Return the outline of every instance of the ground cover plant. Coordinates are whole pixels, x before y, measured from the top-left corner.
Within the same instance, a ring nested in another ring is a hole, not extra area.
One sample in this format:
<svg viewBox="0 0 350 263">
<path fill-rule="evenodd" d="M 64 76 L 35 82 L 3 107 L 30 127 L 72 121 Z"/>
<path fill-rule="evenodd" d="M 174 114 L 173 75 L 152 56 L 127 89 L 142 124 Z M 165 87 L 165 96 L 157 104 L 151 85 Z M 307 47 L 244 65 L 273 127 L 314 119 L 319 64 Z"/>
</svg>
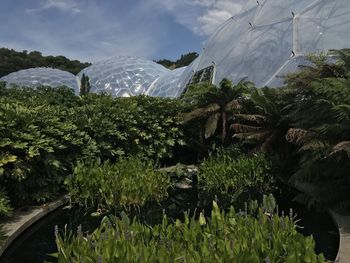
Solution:
<svg viewBox="0 0 350 263">
<path fill-rule="evenodd" d="M 238 148 L 231 147 L 226 149 L 219 149 L 213 154 L 205 159 L 199 166 L 198 179 L 199 191 L 202 199 L 218 198 L 221 202 L 229 204 L 234 204 L 238 205 L 239 200 L 245 202 L 249 200 L 257 199 L 261 200 L 263 195 L 273 193 L 277 187 L 276 178 L 277 176 L 276 171 L 277 169 L 271 160 L 263 153 L 257 153 L 249 155 L 245 154 Z"/>
<path fill-rule="evenodd" d="M 99 213 L 114 211 L 115 214 L 123 210 L 129 211 L 134 210 L 152 201 L 159 202 L 167 196 L 167 191 L 171 184 L 170 179 L 166 174 L 155 169 L 152 161 L 145 161 L 135 157 L 127 157 L 120 160 L 114 164 L 107 163 L 101 164 L 97 162 L 88 165 L 84 164 L 79 164 L 75 167 L 73 175 L 66 179 L 66 185 L 70 195 L 71 203 L 83 206 L 88 210 L 99 211 Z"/>
<path fill-rule="evenodd" d="M 90 235 L 84 235 L 80 228 L 76 234 L 69 231 L 61 233 L 56 229 L 56 240 L 58 253 L 54 254 L 60 263 L 69 262 L 192 262 L 305 262 L 324 262 L 324 256 L 316 255 L 314 251 L 315 243 L 312 237 L 305 237 L 296 231 L 296 223 L 292 216 L 278 216 L 275 212 L 272 199 L 268 196 L 265 200 L 265 206 L 258 208 L 256 202 L 251 202 L 246 211 L 242 213 L 236 212 L 233 207 L 227 212 L 221 211 L 215 202 L 210 216 L 206 218 L 202 212 L 198 218 L 186 216 L 183 221 L 178 220 L 172 221 L 164 214 L 162 224 L 150 226 L 141 223 L 135 219 L 131 220 L 124 214 L 119 218 L 104 218 L 100 227 Z"/>
</svg>

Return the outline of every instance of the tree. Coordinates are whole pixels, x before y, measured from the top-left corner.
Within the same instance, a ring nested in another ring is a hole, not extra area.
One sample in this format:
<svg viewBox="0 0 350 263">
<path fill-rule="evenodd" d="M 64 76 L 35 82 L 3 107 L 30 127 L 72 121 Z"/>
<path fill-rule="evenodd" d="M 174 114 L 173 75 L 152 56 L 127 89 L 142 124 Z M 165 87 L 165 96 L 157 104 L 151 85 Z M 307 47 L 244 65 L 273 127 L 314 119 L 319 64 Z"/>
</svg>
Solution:
<svg viewBox="0 0 350 263">
<path fill-rule="evenodd" d="M 241 81 L 236 85 L 232 85 L 232 82 L 227 79 L 223 79 L 220 83 L 219 88 L 213 85 L 204 83 L 190 86 L 183 99 L 185 101 L 195 106 L 195 108 L 189 112 L 183 113 L 183 119 L 185 123 L 195 119 L 202 119 L 206 122 L 203 126 L 204 134 L 204 138 L 207 139 L 213 136 L 218 129 L 220 121 L 221 123 L 221 143 L 224 143 L 227 135 L 228 125 L 228 121 L 233 118 L 233 113 L 238 113 L 241 108 L 241 101 L 247 91 L 251 88 L 252 84 L 249 82 Z M 199 137 L 203 137 L 202 133 Z"/>
<path fill-rule="evenodd" d="M 240 114 L 236 114 L 235 123 L 231 127 L 235 132 L 234 137 L 251 144 L 256 145 L 254 151 L 261 150 L 265 152 L 270 152 L 274 151 L 284 155 L 288 154 L 285 136 L 290 126 L 290 121 L 288 118 L 288 105 L 292 96 L 285 90 L 273 89 L 266 87 L 261 89 L 256 89 L 252 92 L 251 96 L 245 106 L 245 113 Z M 249 107 L 246 106 L 250 103 Z"/>
<path fill-rule="evenodd" d="M 198 56 L 198 53 L 194 52 L 192 52 L 185 54 L 181 55 L 181 57 L 175 61 L 172 61 L 167 59 L 163 59 L 156 61 L 155 62 L 162 65 L 167 68 L 173 69 L 187 66 L 193 62 Z"/>
<path fill-rule="evenodd" d="M 90 92 L 91 88 L 89 77 L 87 76 L 83 73 L 81 80 L 80 92 L 80 96 L 82 96 L 88 94 Z"/>
<path fill-rule="evenodd" d="M 0 77 L 4 76 L 11 73 L 19 70 L 37 67 L 48 67 L 55 68 L 63 70 L 70 72 L 75 75 L 79 73 L 82 69 L 90 65 L 89 63 L 82 63 L 76 60 L 70 60 L 63 56 L 56 56 L 58 57 L 50 56 L 42 56 L 41 52 L 33 51 L 29 53 L 26 51 L 18 52 L 12 49 L 0 48 Z"/>
</svg>

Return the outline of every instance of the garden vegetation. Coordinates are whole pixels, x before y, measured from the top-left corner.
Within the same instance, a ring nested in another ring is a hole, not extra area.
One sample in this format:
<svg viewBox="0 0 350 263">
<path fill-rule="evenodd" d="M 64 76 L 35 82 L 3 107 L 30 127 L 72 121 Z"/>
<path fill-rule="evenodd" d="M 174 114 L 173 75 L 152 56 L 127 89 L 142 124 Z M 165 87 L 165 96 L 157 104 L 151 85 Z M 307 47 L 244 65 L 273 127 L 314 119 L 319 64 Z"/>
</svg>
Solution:
<svg viewBox="0 0 350 263">
<path fill-rule="evenodd" d="M 314 253 L 314 239 L 297 234 L 294 215 L 281 215 L 276 212 L 276 202 L 271 195 L 283 184 L 297 188 L 301 193 L 296 200 L 320 208 L 331 207 L 345 211 L 349 209 L 350 165 L 350 50 L 331 51 L 337 58 L 336 62 L 329 61 L 325 55 L 310 57 L 310 63 L 298 72 L 285 77 L 285 85 L 280 88 L 256 88 L 252 83 L 245 81 L 234 84 L 224 78 L 218 87 L 205 83 L 190 86 L 181 99 L 152 98 L 143 96 L 128 98 L 113 98 L 107 95 L 84 94 L 78 97 L 65 87 L 53 89 L 42 87 L 35 90 L 20 87 L 8 89 L 0 83 L 0 215 L 8 215 L 11 211 L 10 205 L 16 207 L 53 199 L 58 194 L 69 191 L 71 202 L 101 214 L 110 213 L 93 233 L 89 234 L 56 231 L 57 257 L 60 262 L 132 262 L 136 261 L 151 262 L 324 262 L 323 256 Z M 164 206 L 175 185 L 170 177 L 158 169 L 170 160 L 186 159 L 190 155 L 195 157 L 198 173 L 191 178 L 191 188 L 197 195 L 196 206 L 211 213 L 190 211 L 181 218 L 170 218 L 164 214 L 162 222 L 147 224 L 138 218 L 137 211 L 144 206 Z"/>
</svg>

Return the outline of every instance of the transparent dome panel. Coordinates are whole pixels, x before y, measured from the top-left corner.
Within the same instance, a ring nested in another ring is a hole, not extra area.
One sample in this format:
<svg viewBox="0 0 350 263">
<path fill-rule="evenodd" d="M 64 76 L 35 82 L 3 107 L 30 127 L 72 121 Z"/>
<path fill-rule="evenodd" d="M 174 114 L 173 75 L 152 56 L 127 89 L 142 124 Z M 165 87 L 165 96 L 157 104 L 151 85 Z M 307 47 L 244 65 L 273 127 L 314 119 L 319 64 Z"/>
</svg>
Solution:
<svg viewBox="0 0 350 263">
<path fill-rule="evenodd" d="M 346 0 L 339 0 L 337 1 L 320 1 L 311 8 L 304 12 L 298 17 L 296 19 L 295 33 L 297 37 L 297 47 L 298 53 L 306 54 L 311 53 L 325 51 L 331 49 L 350 48 L 350 1 Z"/>
<path fill-rule="evenodd" d="M 302 11 L 310 5 L 316 1 L 314 0 L 292 0 L 274 1 L 268 0 L 260 4 L 255 19 L 254 17 L 253 25 L 264 25 L 276 23 L 287 20 L 292 20 L 295 15 Z"/>
<path fill-rule="evenodd" d="M 48 86 L 53 87 L 66 86 L 74 90 L 75 94 L 78 95 L 79 93 L 79 89 L 76 77 L 72 74 L 68 72 L 56 69 L 39 67 L 37 68 L 33 68 L 22 70 L 8 74 L 0 79 L 1 81 L 5 81 L 8 87 L 14 85 L 35 88 L 41 86 Z"/>
<path fill-rule="evenodd" d="M 263 85 L 270 77 L 273 74 L 292 56 L 292 23 L 288 21 L 261 27 L 254 28 L 246 34 L 231 53 L 227 55 L 221 66 L 225 70 L 217 70 L 217 81 L 227 76 L 235 82 L 237 82 L 244 78 L 254 82 L 258 86 Z"/>
<path fill-rule="evenodd" d="M 197 70 L 199 63 L 200 60 L 202 55 L 199 55 L 190 65 L 186 67 L 180 77 L 178 82 L 179 88 L 180 86 L 183 92 L 185 90 L 193 75 Z M 181 94 L 177 95 L 180 96 Z"/>
<path fill-rule="evenodd" d="M 226 55 L 234 48 L 236 44 L 240 39 L 251 27 L 250 22 L 253 18 L 257 9 L 257 5 L 255 5 L 255 8 L 250 9 L 240 14 L 233 17 L 227 21 L 220 27 L 217 30 L 209 40 L 208 40 L 203 49 L 202 55 L 199 62 L 199 69 L 201 69 L 210 66 L 213 62 L 216 64 L 220 64 L 223 59 L 225 59 Z M 232 37 L 232 32 L 234 32 L 234 37 Z"/>
<path fill-rule="evenodd" d="M 181 75 L 183 74 L 186 69 L 186 67 L 182 67 L 174 70 L 158 79 L 154 84 L 152 88 L 150 88 L 149 93 L 146 94 L 148 95 L 158 97 L 166 97 L 175 98 L 180 96 L 184 90 L 186 86 L 181 85 L 180 80 Z"/>
<path fill-rule="evenodd" d="M 78 74 L 81 79 L 83 73 L 84 74 L 89 77 L 91 86 L 91 92 L 98 93 L 106 93 L 116 97 L 123 96 L 133 96 L 147 93 L 147 91 L 157 79 L 171 71 L 160 65 L 152 61 L 134 57 L 127 57 L 121 56 L 98 62 L 83 70 Z"/>
<path fill-rule="evenodd" d="M 267 81 L 263 86 L 282 87 L 284 84 L 284 77 L 290 73 L 295 72 L 301 69 L 301 66 L 310 66 L 311 62 L 306 58 L 308 57 L 298 56 L 300 57 L 295 57 L 291 58 L 285 62 L 283 66 L 272 76 L 272 78 Z"/>
<path fill-rule="evenodd" d="M 242 11 L 221 25 L 206 43 L 202 52 L 195 63 L 181 77 L 187 82 L 195 73 L 211 65 L 215 65 L 215 75 L 214 84 L 218 84 L 225 77 L 237 82 L 245 78 L 253 81 L 258 86 L 262 86 L 268 83 L 273 86 L 276 82 L 275 78 L 282 72 L 297 70 L 292 61 L 300 61 L 310 53 L 326 52 L 330 49 L 350 48 L 350 0 L 263 0 L 254 1 L 250 0 L 246 4 Z"/>
</svg>

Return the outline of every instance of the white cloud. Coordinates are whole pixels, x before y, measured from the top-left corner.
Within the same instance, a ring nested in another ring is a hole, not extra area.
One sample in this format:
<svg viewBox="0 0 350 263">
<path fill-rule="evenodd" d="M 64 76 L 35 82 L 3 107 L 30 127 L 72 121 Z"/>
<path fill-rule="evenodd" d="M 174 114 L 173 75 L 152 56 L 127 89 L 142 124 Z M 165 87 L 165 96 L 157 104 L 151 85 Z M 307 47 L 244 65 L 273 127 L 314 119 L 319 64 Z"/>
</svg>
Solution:
<svg viewBox="0 0 350 263">
<path fill-rule="evenodd" d="M 231 17 L 240 11 L 244 4 L 244 0 L 176 0 L 178 1 L 170 0 L 151 0 L 157 5 L 171 13 L 175 18 L 176 22 L 185 26 L 198 35 L 203 36 L 207 36 L 213 33 L 218 26 Z"/>
<path fill-rule="evenodd" d="M 106 8 L 111 6 L 99 2 L 94 0 L 46 0 L 37 9 L 25 10 L 28 17 L 27 23 L 14 19 L 9 20 L 6 28 L 16 28 L 16 38 L 20 39 L 16 45 L 0 40 L 0 46 L 14 47 L 18 50 L 39 50 L 45 55 L 58 55 L 63 54 L 69 58 L 92 62 L 113 56 L 122 55 L 128 55 L 152 58 L 161 44 L 165 29 L 159 21 L 151 21 L 145 20 L 145 14 L 151 14 L 151 10 L 141 4 L 133 8 L 131 13 L 124 13 L 118 10 L 118 5 L 112 7 L 116 11 Z M 49 19 L 53 16 L 45 10 L 56 9 L 68 12 L 76 12 L 75 8 L 81 11 L 78 16 L 69 16 L 55 12 L 54 19 Z M 42 23 L 43 19 L 47 23 Z M 2 29 L 0 24 L 0 34 Z"/>
<path fill-rule="evenodd" d="M 93 62 L 113 55 L 131 55 L 152 58 L 166 52 L 176 56 L 177 48 L 173 44 L 173 39 L 178 40 L 180 36 L 175 36 L 172 31 L 175 22 L 186 27 L 199 36 L 196 40 L 211 34 L 217 26 L 236 12 L 241 5 L 239 1 L 247 0 L 132 0 L 127 2 L 122 0 L 33 0 L 37 5 L 27 2 L 17 6 L 16 13 L 7 14 L 0 11 L 0 15 L 7 16 L 6 23 L 0 24 L 0 35 L 2 35 L 0 46 L 14 47 L 18 50 L 39 50 L 45 55 L 57 55 L 62 54 L 68 57 Z M 193 42 L 191 47 L 189 51 L 193 51 Z M 18 21 L 17 16 L 24 18 Z M 4 0 L 12 3 L 13 0 Z M 172 51 L 166 51 L 170 47 Z"/>
<path fill-rule="evenodd" d="M 48 9 L 56 9 L 67 12 L 76 13 L 80 13 L 81 11 L 81 9 L 79 7 L 80 4 L 79 1 L 75 0 L 45 0 L 40 7 L 32 9 L 26 9 L 26 12 L 31 13 L 39 12 L 44 11 Z"/>
</svg>

